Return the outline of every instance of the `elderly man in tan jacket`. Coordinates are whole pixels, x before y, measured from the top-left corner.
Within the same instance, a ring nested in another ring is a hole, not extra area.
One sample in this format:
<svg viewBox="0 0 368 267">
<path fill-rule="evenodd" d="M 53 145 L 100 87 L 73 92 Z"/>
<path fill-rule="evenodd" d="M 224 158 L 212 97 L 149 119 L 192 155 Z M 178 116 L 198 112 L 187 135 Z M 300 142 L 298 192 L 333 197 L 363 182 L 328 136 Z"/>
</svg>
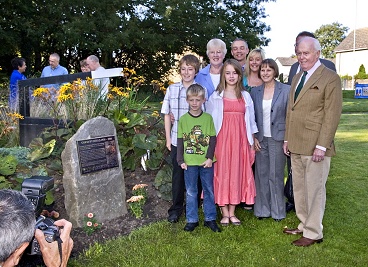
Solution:
<svg viewBox="0 0 368 267">
<path fill-rule="evenodd" d="M 321 47 L 317 39 L 305 36 L 296 47 L 297 56 L 302 71 L 295 76 L 292 81 L 287 112 L 284 151 L 286 155 L 291 155 L 291 162 L 293 173 L 293 185 L 296 213 L 300 223 L 296 229 L 284 229 L 285 234 L 303 234 L 301 238 L 291 243 L 297 246 L 309 246 L 323 241 L 323 227 L 322 222 L 324 214 L 326 199 L 326 183 L 330 167 L 331 158 L 335 153 L 334 140 L 342 109 L 342 93 L 340 77 L 334 72 L 323 65 L 319 59 Z"/>
</svg>

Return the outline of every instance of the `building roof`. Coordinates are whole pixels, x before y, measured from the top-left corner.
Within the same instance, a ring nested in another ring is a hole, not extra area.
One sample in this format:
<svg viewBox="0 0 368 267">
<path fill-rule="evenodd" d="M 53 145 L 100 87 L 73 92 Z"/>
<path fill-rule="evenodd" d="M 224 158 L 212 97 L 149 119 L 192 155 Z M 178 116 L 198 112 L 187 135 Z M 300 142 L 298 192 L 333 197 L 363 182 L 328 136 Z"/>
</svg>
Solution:
<svg viewBox="0 0 368 267">
<path fill-rule="evenodd" d="M 355 32 L 355 50 L 364 50 L 368 49 L 368 27 L 366 28 L 356 29 Z M 353 31 L 349 33 L 349 34 L 334 50 L 336 53 L 341 52 L 353 51 L 354 49 L 354 31 Z"/>
<path fill-rule="evenodd" d="M 296 61 L 297 63 L 297 58 L 295 57 L 277 57 L 276 59 L 276 63 L 278 60 L 282 66 L 292 66 Z"/>
</svg>

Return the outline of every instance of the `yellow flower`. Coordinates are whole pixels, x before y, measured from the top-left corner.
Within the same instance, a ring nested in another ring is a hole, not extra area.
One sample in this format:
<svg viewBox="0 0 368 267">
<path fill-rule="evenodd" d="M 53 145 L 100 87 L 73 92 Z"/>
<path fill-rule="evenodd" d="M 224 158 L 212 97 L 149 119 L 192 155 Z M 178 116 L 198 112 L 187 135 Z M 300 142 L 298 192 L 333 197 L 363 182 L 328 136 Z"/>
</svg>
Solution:
<svg viewBox="0 0 368 267">
<path fill-rule="evenodd" d="M 125 75 L 126 76 L 132 75 L 136 75 L 136 74 L 135 70 L 127 68 L 125 68 L 124 67 L 123 72 Z"/>
<path fill-rule="evenodd" d="M 79 77 L 78 79 L 73 82 L 78 85 L 82 85 L 82 81 Z"/>
<path fill-rule="evenodd" d="M 8 116 L 12 118 L 13 119 L 24 119 L 24 115 L 23 117 L 21 114 L 15 112 L 13 113 L 6 113 L 7 115 Z"/>
<path fill-rule="evenodd" d="M 111 92 L 113 92 L 120 96 L 124 96 L 124 92 L 122 90 L 124 89 L 120 87 L 113 87 L 111 90 Z"/>
<path fill-rule="evenodd" d="M 41 87 L 36 89 L 35 89 L 32 95 L 35 97 L 40 97 L 44 95 L 42 94 L 49 94 L 49 90 L 50 89 Z"/>
<path fill-rule="evenodd" d="M 145 78 L 144 77 L 140 75 L 141 76 L 135 77 L 130 78 L 132 79 L 134 84 L 137 84 L 145 82 Z"/>
<path fill-rule="evenodd" d="M 151 115 L 155 117 L 159 117 L 161 115 L 157 112 L 159 111 L 153 111 L 153 113 Z"/>
<path fill-rule="evenodd" d="M 59 94 L 59 96 L 57 98 L 57 102 L 63 102 L 68 100 L 69 99 L 73 100 L 74 98 L 72 94 Z"/>
</svg>

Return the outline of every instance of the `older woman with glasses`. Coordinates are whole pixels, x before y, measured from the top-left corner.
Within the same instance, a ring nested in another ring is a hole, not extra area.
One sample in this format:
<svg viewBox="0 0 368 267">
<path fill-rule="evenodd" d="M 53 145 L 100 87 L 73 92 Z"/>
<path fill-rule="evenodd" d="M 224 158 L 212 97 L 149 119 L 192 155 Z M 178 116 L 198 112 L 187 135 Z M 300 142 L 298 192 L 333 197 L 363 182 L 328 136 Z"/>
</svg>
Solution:
<svg viewBox="0 0 368 267">
<path fill-rule="evenodd" d="M 222 40 L 216 38 L 210 40 L 207 44 L 207 51 L 206 53 L 209 59 L 210 63 L 204 68 L 200 70 L 195 79 L 196 82 L 206 88 L 208 93 L 208 98 L 215 91 L 220 81 L 220 73 L 227 50 L 226 45 Z"/>
</svg>

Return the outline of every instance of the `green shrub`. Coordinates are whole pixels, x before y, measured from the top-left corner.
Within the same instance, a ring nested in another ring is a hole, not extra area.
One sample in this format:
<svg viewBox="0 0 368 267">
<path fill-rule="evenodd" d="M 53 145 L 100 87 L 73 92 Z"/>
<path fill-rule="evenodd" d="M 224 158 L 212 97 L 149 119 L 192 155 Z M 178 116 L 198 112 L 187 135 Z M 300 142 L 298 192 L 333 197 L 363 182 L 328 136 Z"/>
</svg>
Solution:
<svg viewBox="0 0 368 267">
<path fill-rule="evenodd" d="M 0 156 L 5 156 L 10 155 L 14 156 L 17 160 L 19 165 L 26 166 L 28 166 L 28 168 L 31 164 L 30 160 L 28 158 L 28 154 L 30 153 L 30 149 L 26 147 L 12 147 L 8 148 L 0 148 Z"/>
<path fill-rule="evenodd" d="M 5 156 L 1 156 L 0 159 L 1 163 L 0 168 L 0 174 L 6 176 L 8 176 L 14 174 L 17 166 L 18 162 L 15 156 L 11 155 L 7 155 Z"/>
<path fill-rule="evenodd" d="M 59 159 L 66 142 L 78 129 L 85 121 L 97 116 L 103 116 L 111 120 L 116 127 L 123 168 L 131 170 L 135 170 L 140 163 L 143 156 L 146 156 L 145 166 L 151 169 L 158 169 L 163 164 L 163 151 L 165 151 L 164 128 L 163 121 L 158 112 L 147 106 L 148 96 L 143 99 L 138 96 L 139 88 L 144 81 L 142 77 L 134 75 L 136 71 L 124 68 L 123 81 L 119 81 L 122 87 L 110 86 L 109 91 L 105 98 L 101 99 L 99 93 L 102 89 L 96 87 L 89 78 L 84 83 L 79 80 L 70 83 L 64 84 L 60 89 L 57 96 L 58 101 L 50 102 L 50 93 L 47 88 L 39 88 L 34 91 L 34 96 L 43 103 L 50 106 L 52 116 L 56 119 L 63 119 L 70 122 L 62 130 L 57 126 L 46 129 L 42 134 L 43 142 L 38 142 L 40 148 L 45 144 L 53 140 L 56 140 L 52 155 Z M 65 110 L 64 114 L 60 114 L 60 110 Z"/>
<path fill-rule="evenodd" d="M 157 196 L 165 200 L 170 201 L 172 198 L 172 165 L 168 164 L 166 164 L 160 169 L 155 178 L 154 184 L 155 188 L 159 191 Z"/>
<path fill-rule="evenodd" d="M 354 75 L 354 78 L 355 80 L 360 79 L 368 79 L 368 74 L 366 74 L 365 68 L 363 64 L 361 64 L 359 68 L 358 74 Z"/>
<path fill-rule="evenodd" d="M 339 77 L 343 80 L 352 80 L 352 76 L 351 76 L 347 74 Z"/>
</svg>

